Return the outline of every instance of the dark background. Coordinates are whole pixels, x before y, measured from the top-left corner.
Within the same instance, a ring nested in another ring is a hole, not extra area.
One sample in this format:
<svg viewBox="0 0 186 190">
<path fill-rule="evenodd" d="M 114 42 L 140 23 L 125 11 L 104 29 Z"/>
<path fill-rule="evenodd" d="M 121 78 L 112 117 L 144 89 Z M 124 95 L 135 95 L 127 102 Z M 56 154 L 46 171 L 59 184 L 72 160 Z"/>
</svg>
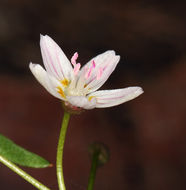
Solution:
<svg viewBox="0 0 186 190">
<path fill-rule="evenodd" d="M 186 89 L 186 30 L 185 1 L 161 1 L 145 0 L 141 1 L 117 0 L 70 0 L 52 1 L 0 0 L 0 7 L 0 132 L 26 148 L 43 156 L 55 164 L 56 147 L 63 113 L 60 102 L 45 91 L 34 78 L 28 68 L 30 61 L 42 64 L 39 43 L 39 34 L 47 34 L 58 43 L 69 58 L 78 50 L 79 56 L 79 61 L 83 64 L 96 55 L 110 49 L 114 49 L 121 57 L 120 62 L 112 75 L 102 89 L 118 88 L 137 85 L 143 87 L 145 93 L 138 98 L 132 101 L 113 108 L 92 110 L 71 118 L 66 141 L 64 156 L 64 172 L 67 189 L 74 189 L 81 190 L 86 189 L 90 165 L 90 161 L 87 150 L 89 144 L 95 141 L 100 141 L 108 145 L 111 154 L 109 162 L 103 167 L 98 170 L 95 185 L 95 190 L 171 190 L 186 189 Z M 30 190 L 35 189 L 0 163 L 0 189 L 6 190 L 13 189 L 25 189 Z M 26 168 L 25 170 L 53 189 L 57 189 L 57 184 L 55 172 L 55 167 L 51 168 L 35 170 Z"/>
</svg>

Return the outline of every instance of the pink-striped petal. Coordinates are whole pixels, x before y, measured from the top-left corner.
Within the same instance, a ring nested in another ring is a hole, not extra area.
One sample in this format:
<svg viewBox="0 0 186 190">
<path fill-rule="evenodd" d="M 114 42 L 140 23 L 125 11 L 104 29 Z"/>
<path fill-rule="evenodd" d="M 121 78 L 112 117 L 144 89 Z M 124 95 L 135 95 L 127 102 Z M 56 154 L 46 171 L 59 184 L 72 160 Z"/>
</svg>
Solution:
<svg viewBox="0 0 186 190">
<path fill-rule="evenodd" d="M 83 74 L 84 76 L 85 69 L 91 67 L 92 61 L 96 62 L 95 63 L 95 67 L 92 71 L 90 77 L 85 81 L 86 85 L 86 89 L 89 89 L 88 92 L 93 92 L 100 88 L 106 81 L 114 70 L 118 63 L 120 59 L 120 56 L 116 55 L 115 56 L 115 52 L 111 50 L 101 54 L 92 59 L 82 68 L 81 74 L 81 78 Z M 101 75 L 100 73 L 101 70 Z"/>
<path fill-rule="evenodd" d="M 62 99 L 60 100 L 64 100 L 57 91 L 57 87 L 59 87 L 59 85 L 62 89 L 62 86 L 60 82 L 52 76 L 47 73 L 39 64 L 36 64 L 30 63 L 29 66 L 30 69 L 33 74 L 40 84 L 51 94 L 57 98 Z"/>
<path fill-rule="evenodd" d="M 97 102 L 96 105 L 97 108 L 102 108 L 115 106 L 123 103 L 133 99 L 137 97 L 143 93 L 143 91 L 141 87 L 130 87 L 121 89 L 107 90 L 103 90 L 94 92 L 88 95 L 90 96 L 87 97 L 95 97 Z"/>
<path fill-rule="evenodd" d="M 61 49 L 55 42 L 55 41 L 48 36 L 47 35 L 43 36 L 41 34 L 40 43 L 41 51 L 44 64 L 46 69 L 49 74 L 53 76 L 59 80 L 63 80 L 65 79 L 69 80 L 72 78 L 73 74 L 73 70 L 70 62 L 67 58 L 63 51 Z"/>
</svg>

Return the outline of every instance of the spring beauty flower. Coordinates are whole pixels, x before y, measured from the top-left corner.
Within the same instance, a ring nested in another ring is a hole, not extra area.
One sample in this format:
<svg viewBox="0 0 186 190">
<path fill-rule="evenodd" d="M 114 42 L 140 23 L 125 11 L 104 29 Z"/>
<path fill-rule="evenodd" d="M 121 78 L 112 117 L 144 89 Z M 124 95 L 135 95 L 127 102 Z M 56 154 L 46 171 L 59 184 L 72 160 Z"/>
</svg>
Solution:
<svg viewBox="0 0 186 190">
<path fill-rule="evenodd" d="M 41 52 L 43 60 L 44 65 L 46 70 L 38 64 L 29 63 L 31 64 L 29 66 L 31 71 L 35 77 L 46 90 L 51 94 L 57 98 L 61 99 L 68 108 L 68 106 L 74 109 L 85 109 L 102 108 L 115 106 L 121 104 L 125 102 L 133 99 L 143 93 L 142 88 L 138 87 L 131 87 L 119 89 L 109 90 L 98 90 L 106 81 L 114 70 L 120 59 L 120 56 L 115 54 L 116 53 L 112 50 L 107 51 L 97 56 L 92 59 L 86 64 L 81 68 L 81 64 L 77 62 L 78 55 L 77 51 L 72 57 L 70 62 L 60 47 L 47 35 L 43 36 L 41 34 L 40 42 Z"/>
</svg>

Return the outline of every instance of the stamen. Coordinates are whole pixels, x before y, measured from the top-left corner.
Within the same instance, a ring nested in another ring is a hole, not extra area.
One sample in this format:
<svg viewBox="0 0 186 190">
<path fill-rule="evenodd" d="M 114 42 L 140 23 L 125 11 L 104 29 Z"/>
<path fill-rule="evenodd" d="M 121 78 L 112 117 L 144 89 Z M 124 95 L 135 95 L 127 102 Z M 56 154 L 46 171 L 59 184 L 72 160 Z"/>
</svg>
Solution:
<svg viewBox="0 0 186 190">
<path fill-rule="evenodd" d="M 60 81 L 63 86 L 66 87 L 69 85 L 69 81 L 66 79 L 64 79 Z"/>
<path fill-rule="evenodd" d="M 98 71 L 96 79 L 99 80 L 101 77 L 103 73 L 103 68 L 100 67 Z"/>
<path fill-rule="evenodd" d="M 88 100 L 91 101 L 94 97 L 95 96 L 92 96 L 88 97 Z"/>
<path fill-rule="evenodd" d="M 66 98 L 65 94 L 64 93 L 64 92 L 60 86 L 57 87 L 57 92 L 64 98 Z"/>
<path fill-rule="evenodd" d="M 75 52 L 71 59 L 71 62 L 74 67 L 76 65 L 76 61 L 78 57 L 78 53 L 76 52 Z"/>
<path fill-rule="evenodd" d="M 76 61 L 78 57 L 78 53 L 77 52 L 75 53 L 74 54 L 71 59 L 71 62 L 74 67 L 73 71 L 74 69 L 74 73 L 76 76 L 79 71 L 81 66 L 81 64 L 80 63 L 76 63 Z"/>
<path fill-rule="evenodd" d="M 77 63 L 74 67 L 74 73 L 76 76 L 79 71 L 81 66 L 79 62 L 78 65 Z"/>
</svg>

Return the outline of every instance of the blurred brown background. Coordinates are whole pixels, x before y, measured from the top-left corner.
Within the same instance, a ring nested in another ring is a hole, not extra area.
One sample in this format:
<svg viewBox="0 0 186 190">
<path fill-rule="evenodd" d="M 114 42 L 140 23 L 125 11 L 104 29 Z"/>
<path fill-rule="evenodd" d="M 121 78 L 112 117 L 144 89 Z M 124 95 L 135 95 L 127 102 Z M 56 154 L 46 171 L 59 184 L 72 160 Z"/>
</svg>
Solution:
<svg viewBox="0 0 186 190">
<path fill-rule="evenodd" d="M 89 144 L 95 141 L 100 141 L 108 145 L 111 153 L 109 162 L 103 167 L 98 170 L 95 186 L 95 190 L 182 190 L 186 189 L 186 100 L 186 48 L 185 1 L 161 1 L 145 0 L 141 1 L 117 0 L 113 1 L 105 0 L 70 0 L 52 1 L 0 0 L 0 7 L 0 132 L 26 148 L 43 156 L 55 164 L 56 147 L 63 113 L 60 102 L 45 91 L 34 78 L 28 68 L 29 61 L 42 64 L 39 43 L 39 34 L 48 34 L 58 43 L 69 58 L 78 50 L 79 56 L 79 61 L 83 64 L 96 55 L 110 49 L 114 49 L 117 53 L 121 55 L 121 59 L 115 71 L 102 89 L 132 86 L 142 86 L 145 93 L 135 100 L 116 107 L 105 109 L 96 109 L 85 112 L 79 116 L 72 117 L 68 131 L 64 155 L 64 172 L 67 190 L 82 190 L 86 189 L 90 164 L 87 149 Z M 35 189 L 0 163 L 0 189 L 4 190 L 17 189 L 25 189 L 30 190 Z M 35 170 L 26 168 L 29 173 L 53 189 L 57 189 L 55 167 L 51 168 Z"/>
</svg>

